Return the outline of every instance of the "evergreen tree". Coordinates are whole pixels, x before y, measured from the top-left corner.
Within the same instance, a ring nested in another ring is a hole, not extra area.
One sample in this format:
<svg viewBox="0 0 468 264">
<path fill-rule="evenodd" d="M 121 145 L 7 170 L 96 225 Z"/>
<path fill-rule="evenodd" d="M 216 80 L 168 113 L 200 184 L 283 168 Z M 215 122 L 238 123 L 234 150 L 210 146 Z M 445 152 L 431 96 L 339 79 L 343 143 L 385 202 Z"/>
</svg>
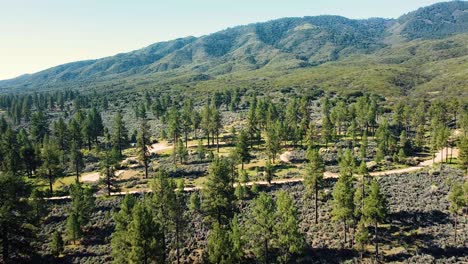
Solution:
<svg viewBox="0 0 468 264">
<path fill-rule="evenodd" d="M 170 178 L 168 172 L 164 170 L 157 171 L 157 173 L 151 185 L 153 193 L 152 198 L 151 206 L 153 210 L 154 217 L 156 221 L 160 226 L 160 237 L 162 248 L 162 258 L 165 262 L 166 258 L 166 254 L 167 242 L 169 236 L 169 232 L 174 229 L 174 224 L 172 220 L 176 213 L 175 209 L 176 203 L 175 182 Z"/>
<path fill-rule="evenodd" d="M 264 171 L 265 176 L 265 180 L 267 181 L 270 186 L 271 184 L 271 182 L 274 176 L 274 169 L 272 165 L 268 159 L 266 162 L 265 169 L 265 173 Z"/>
<path fill-rule="evenodd" d="M 55 231 L 52 236 L 52 239 L 50 245 L 51 250 L 52 254 L 53 255 L 57 257 L 63 252 L 64 248 L 64 242 L 61 233 L 57 231 Z"/>
<path fill-rule="evenodd" d="M 266 144 L 266 148 L 268 155 L 269 159 L 272 159 L 273 164 L 277 155 L 280 151 L 281 150 L 280 139 L 280 122 L 276 122 L 271 125 L 267 131 Z"/>
<path fill-rule="evenodd" d="M 91 216 L 95 206 L 95 199 L 90 188 L 85 188 L 78 182 L 70 186 L 71 207 L 69 213 L 69 217 L 67 221 L 67 228 L 70 240 L 75 241 L 81 237 L 83 232 L 83 227 L 89 223 Z"/>
<path fill-rule="evenodd" d="M 378 241 L 379 243 L 378 232 L 378 224 L 384 222 L 388 211 L 387 202 L 385 196 L 381 193 L 379 185 L 377 181 L 373 180 L 371 184 L 368 196 L 364 199 L 363 216 L 366 222 L 374 225 L 374 234 L 375 252 L 377 260 L 379 256 L 379 246 Z"/>
<path fill-rule="evenodd" d="M 59 120 L 52 123 L 52 127 L 53 127 L 52 131 L 59 148 L 64 154 L 67 149 L 69 144 L 69 134 L 67 125 L 64 120 L 60 116 Z"/>
<path fill-rule="evenodd" d="M 198 192 L 197 193 L 196 191 L 191 193 L 189 201 L 189 209 L 192 211 L 199 211 L 201 207 L 200 202 L 200 198 Z"/>
<path fill-rule="evenodd" d="M 451 191 L 449 194 L 448 198 L 450 202 L 450 209 L 449 207 L 450 212 L 454 214 L 455 218 L 454 227 L 455 232 L 454 233 L 455 243 L 457 243 L 457 236 L 458 220 L 458 216 L 462 210 L 467 204 L 466 197 L 468 194 L 464 193 L 463 187 L 458 183 L 454 183 L 452 187 Z"/>
<path fill-rule="evenodd" d="M 145 170 L 145 178 L 148 178 L 148 170 L 150 161 L 150 157 L 149 146 L 151 142 L 150 141 L 150 136 L 149 127 L 146 121 L 146 120 L 143 119 L 140 124 L 139 130 L 137 138 L 137 145 L 136 143 L 137 151 L 137 157 L 141 164 L 144 166 Z"/>
<path fill-rule="evenodd" d="M 177 143 L 176 151 L 174 154 L 178 157 L 181 164 L 185 163 L 187 160 L 188 152 L 186 147 L 182 139 L 178 139 L 180 140 Z"/>
<path fill-rule="evenodd" d="M 112 186 L 114 185 L 115 175 L 115 167 L 117 163 L 116 159 L 115 158 L 110 150 L 106 149 L 101 155 L 100 160 L 100 175 L 103 177 L 101 181 L 105 183 L 107 190 L 108 196 L 112 195 L 111 194 Z"/>
<path fill-rule="evenodd" d="M 122 200 L 119 211 L 113 214 L 113 218 L 115 222 L 115 230 L 113 234 L 112 233 L 111 246 L 112 250 L 111 253 L 114 263 L 123 264 L 127 264 L 127 259 L 130 254 L 131 247 L 130 240 L 128 234 L 129 226 L 132 219 L 132 215 L 133 209 L 137 202 L 134 196 L 126 195 L 124 199 Z"/>
<path fill-rule="evenodd" d="M 82 236 L 82 232 L 80 226 L 77 214 L 75 213 L 71 213 L 67 218 L 66 227 L 68 237 L 68 241 L 69 240 L 73 242 L 73 244 Z"/>
<path fill-rule="evenodd" d="M 129 250 L 129 254 L 126 259 L 127 263 L 137 264 L 145 264 L 152 263 L 157 260 L 157 257 L 161 255 L 160 251 L 164 249 L 160 246 L 160 231 L 159 233 L 160 225 L 154 221 L 151 212 L 147 207 L 137 202 L 132 211 L 132 220 L 128 226 L 128 239 L 130 247 Z M 165 260 L 160 261 L 164 262 Z"/>
<path fill-rule="evenodd" d="M 236 143 L 236 152 L 239 156 L 241 160 L 242 165 L 242 169 L 244 169 L 244 163 L 249 161 L 250 153 L 249 155 L 248 136 L 246 132 L 242 130 L 239 134 Z"/>
<path fill-rule="evenodd" d="M 361 261 L 362 263 L 363 254 L 365 250 L 365 247 L 369 240 L 369 234 L 366 226 L 364 222 L 365 221 L 359 221 L 356 232 L 355 236 L 356 246 L 358 248 L 360 255 Z"/>
<path fill-rule="evenodd" d="M 328 142 L 331 140 L 332 136 L 332 128 L 333 130 L 332 124 L 330 120 L 329 116 L 325 116 L 322 120 L 322 131 L 321 129 L 322 141 L 324 142 L 325 146 L 328 146 Z"/>
<path fill-rule="evenodd" d="M 2 157 L 0 157 L 1 169 L 6 172 L 10 172 L 16 176 L 19 172 L 22 166 L 20 155 L 20 148 L 19 144 L 17 140 L 17 133 L 8 127 L 2 138 L 0 138 L 0 153 Z"/>
<path fill-rule="evenodd" d="M 4 173 L 0 172 L 0 186 L 2 186 L 2 190 L 0 193 L 0 249 L 1 247 L 0 260 L 1 263 L 14 263 L 15 258 L 25 257 L 29 256 L 33 250 L 32 242 L 34 238 L 34 226 L 31 217 L 31 208 L 28 204 L 28 198 L 30 194 L 30 186 L 20 177 L 15 176 L 10 172 Z M 30 261 L 22 260 L 28 262 Z"/>
<path fill-rule="evenodd" d="M 75 141 L 72 141 L 70 149 L 70 163 L 71 167 L 75 173 L 76 177 L 76 181 L 79 181 L 80 172 L 81 173 L 85 166 L 82 152 L 78 145 Z"/>
<path fill-rule="evenodd" d="M 63 175 L 63 169 L 62 164 L 60 159 L 61 153 L 56 144 L 52 141 L 47 138 L 44 139 L 43 147 L 41 150 L 41 159 L 42 163 L 40 168 L 41 174 L 49 180 L 49 187 L 50 197 L 53 193 L 53 183 L 56 178 Z"/>
<path fill-rule="evenodd" d="M 120 159 L 122 157 L 122 153 L 123 149 L 126 145 L 128 142 L 128 132 L 123 121 L 123 118 L 120 112 L 118 112 L 115 117 L 114 120 L 112 139 L 112 143 L 118 150 Z"/>
<path fill-rule="evenodd" d="M 202 190 L 203 199 L 202 208 L 204 212 L 208 215 L 208 217 L 216 221 L 220 224 L 226 223 L 226 220 L 229 219 L 233 212 L 234 188 L 232 184 L 231 165 L 228 159 L 220 157 L 215 157 L 215 158 L 209 167 L 209 173 L 204 187 Z"/>
<path fill-rule="evenodd" d="M 274 228 L 275 241 L 280 253 L 277 260 L 281 263 L 288 263 L 292 255 L 300 253 L 304 246 L 304 238 L 299 229 L 299 221 L 293 199 L 286 191 L 280 191 L 277 195 L 275 217 L 276 221 Z"/>
<path fill-rule="evenodd" d="M 31 121 L 29 128 L 30 133 L 32 140 L 36 143 L 41 143 L 43 140 L 45 136 L 49 134 L 49 128 L 48 121 L 46 115 L 41 111 L 39 111 L 32 114 Z"/>
<path fill-rule="evenodd" d="M 220 223 L 215 222 L 209 234 L 207 242 L 207 248 L 208 258 L 210 263 L 215 263 L 219 264 L 224 263 L 230 263 L 230 256 L 231 244 L 229 240 L 229 235 L 228 231 L 219 224 Z"/>
<path fill-rule="evenodd" d="M 231 263 L 240 263 L 243 257 L 244 253 L 244 249 L 245 243 L 241 233 L 243 233 L 240 226 L 239 221 L 237 214 L 235 214 L 231 221 L 230 226 L 229 236 L 230 248 L 230 255 L 229 259 L 231 260 Z"/>
<path fill-rule="evenodd" d="M 345 152 L 339 165 L 340 167 L 340 176 L 334 188 L 332 193 L 333 197 L 332 218 L 335 221 L 342 221 L 344 226 L 344 243 L 346 246 L 348 226 L 348 221 L 352 218 L 354 211 L 354 206 L 353 199 L 354 193 L 353 180 L 354 160 L 351 153 L 349 149 L 345 151 Z"/>
<path fill-rule="evenodd" d="M 254 201 L 253 199 L 250 216 L 247 222 L 247 226 L 249 229 L 249 239 L 251 248 L 257 260 L 265 263 L 269 263 L 269 254 L 272 241 L 274 237 L 275 215 L 275 204 L 272 198 L 262 191 Z"/>
<path fill-rule="evenodd" d="M 318 196 L 320 188 L 322 188 L 323 184 L 323 175 L 325 171 L 325 168 L 323 160 L 318 151 L 315 149 L 310 151 L 309 159 L 309 163 L 306 169 L 306 174 L 304 178 L 304 183 L 306 191 L 306 195 L 309 199 L 313 194 L 314 198 L 315 218 L 315 223 L 318 224 Z"/>
<path fill-rule="evenodd" d="M 199 140 L 198 143 L 196 152 L 198 157 L 199 161 L 203 161 L 205 157 L 206 151 L 204 146 L 202 140 Z"/>
<path fill-rule="evenodd" d="M 82 130 L 81 126 L 77 120 L 75 119 L 77 118 L 74 118 L 70 120 L 68 125 L 69 131 L 70 141 L 75 144 L 76 144 L 77 148 L 80 149 L 82 148 L 83 140 L 81 130 Z"/>
<path fill-rule="evenodd" d="M 458 145 L 459 151 L 458 159 L 461 165 L 465 167 L 466 168 L 466 172 L 468 172 L 468 136 L 467 138 L 466 136 L 461 138 Z"/>
</svg>

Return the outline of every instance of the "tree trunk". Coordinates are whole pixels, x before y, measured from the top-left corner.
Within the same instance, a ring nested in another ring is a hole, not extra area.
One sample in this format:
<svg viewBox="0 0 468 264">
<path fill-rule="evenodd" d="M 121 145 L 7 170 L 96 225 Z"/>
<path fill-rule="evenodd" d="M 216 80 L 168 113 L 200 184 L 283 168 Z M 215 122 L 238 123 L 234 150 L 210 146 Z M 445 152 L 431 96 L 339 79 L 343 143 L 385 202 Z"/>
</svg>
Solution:
<svg viewBox="0 0 468 264">
<path fill-rule="evenodd" d="M 318 224 L 318 192 L 317 181 L 315 184 L 315 224 Z"/>
<path fill-rule="evenodd" d="M 110 171 L 109 167 L 105 168 L 107 169 L 107 182 L 108 196 L 112 195 L 111 194 L 110 177 Z"/>
<path fill-rule="evenodd" d="M 216 135 L 217 152 L 219 153 L 219 133 L 217 130 Z"/>
<path fill-rule="evenodd" d="M 343 220 L 344 224 L 344 247 L 346 247 L 347 241 L 347 229 L 346 218 Z"/>
<path fill-rule="evenodd" d="M 176 228 L 176 250 L 177 264 L 180 264 L 180 260 L 179 245 L 179 223 L 177 222 L 175 226 Z"/>
<path fill-rule="evenodd" d="M 145 167 L 145 178 L 148 179 L 148 162 L 146 159 L 144 163 Z"/>
<path fill-rule="evenodd" d="M 265 264 L 268 264 L 268 242 L 266 238 L 264 241 L 264 252 Z"/>
<path fill-rule="evenodd" d="M 166 243 L 165 234 L 165 230 L 163 227 L 162 238 L 162 259 L 163 261 L 161 262 L 165 263 L 166 261 Z"/>
<path fill-rule="evenodd" d="M 455 213 L 455 231 L 454 229 L 455 233 L 455 245 L 457 242 L 457 233 L 458 219 L 458 215 L 459 214 Z"/>
<path fill-rule="evenodd" d="M 375 226 L 375 248 L 376 260 L 378 263 L 379 253 L 378 237 L 378 224 L 376 221 Z"/>
<path fill-rule="evenodd" d="M 77 164 L 75 170 L 76 168 L 76 181 L 79 182 L 79 167 Z"/>
<path fill-rule="evenodd" d="M 48 174 L 49 182 L 49 188 L 51 198 L 53 194 L 53 185 L 52 178 L 52 174 L 49 168 Z"/>
</svg>

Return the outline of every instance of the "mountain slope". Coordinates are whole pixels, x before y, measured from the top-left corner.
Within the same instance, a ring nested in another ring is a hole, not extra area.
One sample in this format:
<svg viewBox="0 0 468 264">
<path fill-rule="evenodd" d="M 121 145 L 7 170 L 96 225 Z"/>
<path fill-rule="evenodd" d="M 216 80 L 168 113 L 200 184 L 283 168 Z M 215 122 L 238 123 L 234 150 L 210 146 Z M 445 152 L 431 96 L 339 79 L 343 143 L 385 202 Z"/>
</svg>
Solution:
<svg viewBox="0 0 468 264">
<path fill-rule="evenodd" d="M 407 14 L 395 20 L 378 18 L 363 20 L 354 20 L 336 16 L 324 16 L 282 19 L 236 27 L 198 38 L 190 37 L 154 44 L 142 49 L 105 58 L 64 64 L 34 74 L 21 76 L 10 80 L 0 81 L 0 88 L 7 90 L 51 89 L 67 86 L 92 87 L 99 83 L 116 82 L 129 79 L 136 83 L 151 80 L 156 76 L 163 79 L 177 78 L 188 75 L 186 81 L 205 81 L 215 79 L 226 74 L 231 75 L 238 72 L 255 71 L 282 71 L 306 69 L 327 63 L 344 61 L 349 57 L 373 54 L 379 55 L 387 49 L 416 40 L 437 39 L 468 32 L 468 1 L 457 1 L 432 5 Z M 412 58 L 397 58 L 404 61 Z"/>
</svg>

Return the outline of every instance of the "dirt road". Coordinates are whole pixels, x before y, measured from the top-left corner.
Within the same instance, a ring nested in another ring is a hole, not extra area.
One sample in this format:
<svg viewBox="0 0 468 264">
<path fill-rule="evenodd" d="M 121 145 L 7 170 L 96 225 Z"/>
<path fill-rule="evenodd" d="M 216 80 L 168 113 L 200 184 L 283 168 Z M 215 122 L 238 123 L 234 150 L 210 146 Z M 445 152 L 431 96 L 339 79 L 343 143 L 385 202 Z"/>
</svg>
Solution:
<svg viewBox="0 0 468 264">
<path fill-rule="evenodd" d="M 452 156 L 457 158 L 458 154 L 458 149 L 454 148 L 444 148 L 437 153 L 434 159 L 427 160 L 422 162 L 415 166 L 399 169 L 390 170 L 375 172 L 370 173 L 371 176 L 383 176 L 393 174 L 400 174 L 412 172 L 417 171 L 441 162 L 443 157 L 445 160 L 446 153 L 450 153 L 452 150 Z M 91 182 L 99 180 L 99 173 L 97 172 L 82 175 L 82 182 Z M 301 182 L 305 179 L 301 178 L 292 178 L 290 179 L 284 179 L 272 180 L 271 184 L 281 184 L 299 182 Z M 168 143 L 158 143 L 151 146 L 152 150 L 155 153 L 164 150 L 172 148 L 173 147 L 166 144 Z M 126 192 L 117 192 L 110 194 L 113 196 L 117 196 L 124 195 L 127 193 L 131 194 L 140 193 L 145 193 L 151 191 L 148 189 L 142 189 L 142 190 Z M 287 151 L 280 155 L 281 160 L 286 163 L 290 163 L 289 158 L 291 152 Z M 335 173 L 327 171 L 324 174 L 324 178 L 338 178 L 340 173 Z M 264 181 L 255 181 L 246 183 L 247 187 L 255 184 L 257 185 L 268 185 L 268 182 Z M 184 188 L 184 191 L 193 191 L 201 189 L 200 185 L 193 187 L 188 187 Z M 63 196 L 59 197 L 52 197 L 47 199 L 53 200 L 70 199 L 70 196 Z M 118 171 L 117 174 L 123 173 L 125 171 Z"/>
</svg>

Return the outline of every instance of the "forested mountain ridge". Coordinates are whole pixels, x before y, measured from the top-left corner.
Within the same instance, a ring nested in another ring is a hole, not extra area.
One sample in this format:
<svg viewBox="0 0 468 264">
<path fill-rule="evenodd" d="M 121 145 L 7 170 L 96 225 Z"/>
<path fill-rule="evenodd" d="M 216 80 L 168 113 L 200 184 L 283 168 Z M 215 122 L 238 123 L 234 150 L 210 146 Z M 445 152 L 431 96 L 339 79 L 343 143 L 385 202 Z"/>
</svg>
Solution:
<svg viewBox="0 0 468 264">
<path fill-rule="evenodd" d="M 381 56 L 390 49 L 398 50 L 401 45 L 428 40 L 441 39 L 468 32 L 468 1 L 455 1 L 437 4 L 419 9 L 396 19 L 375 18 L 363 20 L 355 20 L 337 16 L 323 16 L 296 18 L 284 18 L 266 22 L 235 27 L 197 38 L 189 37 L 154 44 L 142 49 L 96 60 L 79 61 L 58 66 L 36 73 L 9 80 L 0 81 L 0 89 L 7 91 L 51 89 L 67 87 L 88 88 L 103 85 L 114 85 L 123 81 L 132 85 L 125 88 L 169 82 L 175 79 L 181 83 L 196 83 L 216 79 L 223 76 L 253 71 L 267 71 L 282 75 L 282 71 L 294 71 L 298 69 L 316 71 L 317 66 L 337 62 L 341 68 L 347 59 L 363 55 Z M 456 43 L 438 46 L 440 50 L 451 50 Z M 468 54 L 466 50 L 457 53 L 455 57 L 463 57 Z"/>
</svg>

